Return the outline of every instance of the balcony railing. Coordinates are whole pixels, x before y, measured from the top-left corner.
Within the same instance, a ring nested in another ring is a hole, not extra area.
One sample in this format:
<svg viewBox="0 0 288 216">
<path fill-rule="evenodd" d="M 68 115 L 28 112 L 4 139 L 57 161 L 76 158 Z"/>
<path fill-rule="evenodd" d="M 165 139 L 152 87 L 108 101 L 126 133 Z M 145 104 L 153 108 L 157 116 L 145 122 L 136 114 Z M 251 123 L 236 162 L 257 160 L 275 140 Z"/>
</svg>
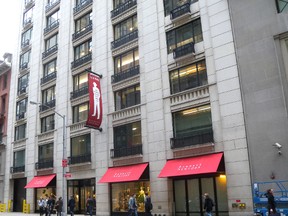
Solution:
<svg viewBox="0 0 288 216">
<path fill-rule="evenodd" d="M 212 128 L 210 129 L 202 130 L 188 137 L 175 138 L 171 138 L 170 142 L 171 146 L 171 149 L 184 147 L 186 146 L 190 146 L 198 144 L 202 144 L 212 142 L 214 142 L 213 136 L 213 132 Z"/>
<path fill-rule="evenodd" d="M 140 73 L 140 69 L 139 65 L 132 67 L 129 69 L 120 73 L 117 73 L 111 76 L 111 83 L 116 83 L 123 80 L 127 79 L 136 75 Z"/>
<path fill-rule="evenodd" d="M 86 87 L 83 87 L 70 93 L 71 99 L 74 99 L 82 96 L 88 94 L 88 86 L 84 86 Z"/>
<path fill-rule="evenodd" d="M 16 173 L 25 172 L 25 166 L 21 166 L 17 167 L 10 167 L 10 173 L 13 173 L 11 174 Z"/>
<path fill-rule="evenodd" d="M 72 69 L 82 65 L 83 64 L 92 60 L 92 53 L 88 53 L 88 54 L 76 60 L 71 63 L 71 67 Z"/>
<path fill-rule="evenodd" d="M 137 38 L 138 38 L 138 30 L 139 29 L 135 30 L 132 32 L 112 42 L 111 43 L 111 48 L 114 49 L 121 46 L 122 45 L 123 45 Z"/>
<path fill-rule="evenodd" d="M 51 73 L 42 78 L 41 79 L 41 84 L 44 84 L 56 78 L 57 76 L 57 72 L 55 71 Z"/>
<path fill-rule="evenodd" d="M 27 25 L 32 24 L 32 18 L 27 18 L 29 19 L 24 20 L 23 25 L 24 29 Z"/>
<path fill-rule="evenodd" d="M 124 4 L 120 4 L 118 7 L 111 11 L 111 18 L 112 18 L 122 13 L 136 5 L 137 5 L 137 0 L 128 0 L 130 1 L 126 1 Z"/>
<path fill-rule="evenodd" d="M 89 25 L 88 25 L 79 31 L 74 33 L 72 36 L 72 39 L 73 41 L 79 38 L 89 32 L 92 31 L 92 22 L 90 22 Z"/>
<path fill-rule="evenodd" d="M 94 2 L 91 0 L 87 0 L 85 1 L 81 1 L 83 2 L 79 4 L 75 7 L 74 8 L 73 10 L 75 15 L 77 13 L 80 11 L 90 4 L 90 3 Z"/>
<path fill-rule="evenodd" d="M 21 47 L 22 49 L 30 45 L 30 41 L 31 40 L 27 39 L 21 43 Z"/>
<path fill-rule="evenodd" d="M 45 28 L 44 30 L 44 34 L 46 34 L 54 29 L 57 29 L 55 28 L 59 27 L 59 20 L 60 19 L 56 20 Z"/>
<path fill-rule="evenodd" d="M 60 0 L 56 1 L 46 5 L 45 8 L 45 12 L 47 12 L 51 10 L 53 8 L 60 3 Z"/>
<path fill-rule="evenodd" d="M 91 162 L 91 154 L 83 154 L 85 155 L 74 156 L 68 157 L 68 161 L 69 165 L 84 163 Z"/>
<path fill-rule="evenodd" d="M 41 105 L 40 106 L 40 112 L 42 112 L 51 108 L 55 107 L 56 103 L 56 99 L 52 100 L 48 102 L 44 103 Z"/>
<path fill-rule="evenodd" d="M 24 62 L 26 63 L 22 63 L 20 66 L 20 69 L 23 70 L 28 68 L 28 62 Z"/>
<path fill-rule="evenodd" d="M 192 54 L 195 53 L 194 43 L 192 42 L 187 44 L 186 44 L 177 48 L 173 50 L 173 57 L 174 59 L 184 56 L 188 54 Z"/>
<path fill-rule="evenodd" d="M 20 120 L 25 118 L 25 116 L 26 112 L 22 112 L 22 113 L 16 115 L 16 120 Z"/>
<path fill-rule="evenodd" d="M 136 145 L 131 147 L 124 148 L 112 149 L 110 151 L 110 157 L 112 158 L 116 158 L 128 156 L 137 155 L 142 154 L 142 144 L 138 144 L 140 145 Z"/>
<path fill-rule="evenodd" d="M 191 12 L 190 7 L 190 2 L 186 3 L 174 9 L 170 12 L 170 19 L 172 20 L 183 15 L 187 13 L 190 13 Z"/>
<path fill-rule="evenodd" d="M 47 160 L 35 163 L 35 169 L 37 170 L 42 169 L 53 168 L 54 164 L 53 163 L 53 159 L 49 160 Z"/>
<path fill-rule="evenodd" d="M 42 59 L 43 59 L 54 53 L 58 50 L 58 45 L 57 44 L 55 45 L 52 47 L 51 47 L 44 52 L 42 54 Z"/>
</svg>

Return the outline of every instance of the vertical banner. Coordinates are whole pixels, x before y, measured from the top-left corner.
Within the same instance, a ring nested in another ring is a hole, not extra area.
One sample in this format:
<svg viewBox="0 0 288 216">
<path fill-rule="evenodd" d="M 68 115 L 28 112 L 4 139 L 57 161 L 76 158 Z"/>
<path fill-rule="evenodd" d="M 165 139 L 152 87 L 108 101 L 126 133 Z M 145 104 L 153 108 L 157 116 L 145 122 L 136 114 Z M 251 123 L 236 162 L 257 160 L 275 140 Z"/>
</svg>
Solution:
<svg viewBox="0 0 288 216">
<path fill-rule="evenodd" d="M 100 77 L 92 73 L 88 73 L 88 82 L 89 98 L 90 102 L 89 109 L 88 118 L 86 122 L 86 126 L 89 127 L 97 129 L 100 129 L 100 126 L 102 122 L 102 118 L 103 114 L 102 109 L 102 98 L 100 84 Z"/>
</svg>

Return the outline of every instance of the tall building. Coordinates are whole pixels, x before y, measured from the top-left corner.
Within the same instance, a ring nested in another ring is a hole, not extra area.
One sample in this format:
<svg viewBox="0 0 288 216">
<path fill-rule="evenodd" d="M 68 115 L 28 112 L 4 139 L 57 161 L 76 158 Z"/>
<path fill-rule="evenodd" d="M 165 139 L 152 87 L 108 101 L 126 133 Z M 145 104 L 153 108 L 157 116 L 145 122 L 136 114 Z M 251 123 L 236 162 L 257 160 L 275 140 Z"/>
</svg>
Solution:
<svg viewBox="0 0 288 216">
<path fill-rule="evenodd" d="M 83 213 L 87 209 L 85 204 L 87 197 L 95 198 L 97 215 L 127 215 L 129 195 L 136 193 L 139 214 L 143 214 L 145 193 L 151 194 L 155 214 L 163 216 L 179 215 L 203 215 L 203 195 L 206 191 L 215 201 L 215 215 L 244 215 L 252 212 L 250 171 L 236 56 L 227 0 L 167 0 L 163 1 L 141 0 L 77 0 L 73 1 L 47 0 L 24 0 L 18 50 L 15 60 L 11 85 L 10 110 L 8 125 L 7 154 L 5 180 L 4 201 L 13 200 L 13 211 L 21 211 L 23 200 L 30 205 L 32 213 L 38 210 L 37 199 L 49 195 L 64 196 L 64 207 L 70 195 L 76 199 L 76 212 Z M 88 74 L 91 70 L 101 75 L 101 95 L 103 110 L 102 131 L 85 127 L 89 109 Z M 68 155 L 68 167 L 63 166 Z"/>
<path fill-rule="evenodd" d="M 12 55 L 9 53 L 5 53 L 3 57 L 4 59 L 5 60 L 0 60 L 0 201 L 3 202 L 4 200 L 4 184 L 5 164 L 6 154 L 7 134 L 7 125 L 8 109 L 9 93 L 10 87 L 11 69 L 11 65 Z"/>
</svg>

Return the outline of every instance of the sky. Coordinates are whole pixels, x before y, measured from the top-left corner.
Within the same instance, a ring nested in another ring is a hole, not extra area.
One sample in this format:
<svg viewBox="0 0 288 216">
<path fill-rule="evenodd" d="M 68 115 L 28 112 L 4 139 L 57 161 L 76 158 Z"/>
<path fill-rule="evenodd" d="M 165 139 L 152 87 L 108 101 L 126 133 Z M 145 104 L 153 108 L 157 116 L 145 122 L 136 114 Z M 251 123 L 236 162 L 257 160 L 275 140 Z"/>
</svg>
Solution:
<svg viewBox="0 0 288 216">
<path fill-rule="evenodd" d="M 23 0 L 0 0 L 0 59 L 3 60 L 3 57 L 4 53 L 8 52 L 13 54 L 16 51 L 14 51 L 17 47 L 18 43 L 17 39 L 18 39 L 20 19 L 21 19 L 21 9 L 20 11 L 21 4 Z"/>
</svg>

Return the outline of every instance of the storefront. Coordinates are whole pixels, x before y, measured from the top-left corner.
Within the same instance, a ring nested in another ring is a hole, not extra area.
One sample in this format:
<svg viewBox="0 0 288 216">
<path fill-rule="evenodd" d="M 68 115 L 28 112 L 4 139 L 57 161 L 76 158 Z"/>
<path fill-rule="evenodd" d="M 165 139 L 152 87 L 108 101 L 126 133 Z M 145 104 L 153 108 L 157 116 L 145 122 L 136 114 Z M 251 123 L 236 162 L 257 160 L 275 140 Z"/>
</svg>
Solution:
<svg viewBox="0 0 288 216">
<path fill-rule="evenodd" d="M 208 193 L 210 197 L 214 200 L 215 206 L 213 210 L 215 216 L 228 216 L 228 205 L 226 181 L 223 153 L 217 153 L 213 154 L 195 157 L 170 160 L 166 163 L 159 176 L 160 178 L 167 177 L 173 181 L 173 198 L 174 202 L 173 215 L 178 216 L 201 216 L 205 215 L 203 210 L 204 202 L 203 194 Z"/>
<path fill-rule="evenodd" d="M 109 183 L 110 189 L 110 204 L 111 208 L 110 211 L 112 216 L 127 215 L 128 209 L 128 202 L 131 195 L 136 194 L 136 200 L 138 207 L 138 216 L 144 215 L 144 205 L 145 193 L 150 194 L 149 167 L 147 162 L 143 164 L 139 164 L 127 166 L 117 167 L 112 167 L 108 169 L 104 176 L 100 179 L 99 183 Z"/>
<path fill-rule="evenodd" d="M 72 180 L 68 181 L 68 201 L 71 196 L 74 196 L 75 202 L 75 211 L 73 211 L 77 214 L 83 214 L 87 212 L 86 205 L 86 201 L 88 197 L 90 197 L 95 200 L 94 210 L 94 214 L 96 210 L 96 203 L 95 184 L 95 178 L 90 178 L 92 179 L 82 179 Z"/>
</svg>

